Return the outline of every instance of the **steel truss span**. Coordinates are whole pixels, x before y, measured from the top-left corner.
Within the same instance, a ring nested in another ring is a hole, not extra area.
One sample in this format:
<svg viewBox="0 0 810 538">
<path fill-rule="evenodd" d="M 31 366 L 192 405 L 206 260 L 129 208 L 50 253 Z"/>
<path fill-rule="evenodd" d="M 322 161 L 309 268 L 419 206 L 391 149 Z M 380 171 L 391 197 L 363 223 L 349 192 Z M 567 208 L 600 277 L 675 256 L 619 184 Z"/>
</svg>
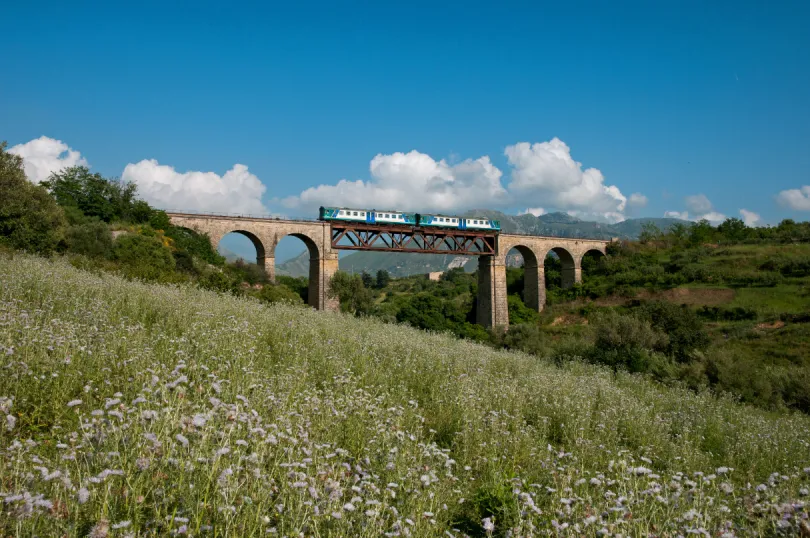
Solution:
<svg viewBox="0 0 810 538">
<path fill-rule="evenodd" d="M 331 248 L 342 250 L 357 250 L 428 253 L 491 256 L 497 254 L 497 233 L 474 230 L 419 228 L 408 226 L 382 226 L 331 222 Z"/>
</svg>

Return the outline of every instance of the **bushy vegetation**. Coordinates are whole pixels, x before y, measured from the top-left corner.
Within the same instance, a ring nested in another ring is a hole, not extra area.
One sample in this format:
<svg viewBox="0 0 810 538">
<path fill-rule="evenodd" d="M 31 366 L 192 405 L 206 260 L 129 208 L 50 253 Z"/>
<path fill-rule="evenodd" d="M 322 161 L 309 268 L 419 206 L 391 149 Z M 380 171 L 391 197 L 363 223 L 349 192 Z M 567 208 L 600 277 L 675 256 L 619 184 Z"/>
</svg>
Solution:
<svg viewBox="0 0 810 538">
<path fill-rule="evenodd" d="M 3 535 L 74 536 L 131 535 L 305 536 L 530 536 L 675 536 L 679 535 L 794 536 L 806 531 L 810 482 L 810 418 L 797 414 L 766 412 L 706 393 L 665 387 L 640 376 L 571 360 L 556 366 L 538 358 L 374 320 L 213 293 L 185 285 L 155 285 L 76 270 L 60 259 L 52 261 L 26 255 L 0 255 L 0 356 L 4 357 L 0 389 L 0 531 Z M 664 349 L 647 321 L 637 340 Z"/>
<path fill-rule="evenodd" d="M 6 142 L 0 142 L 0 244 L 15 249 L 21 249 L 42 254 L 49 254 L 64 246 L 66 223 L 64 214 L 44 187 L 31 184 L 25 176 L 22 158 L 6 152 Z"/>
<path fill-rule="evenodd" d="M 294 301 L 296 296 L 306 301 L 306 293 L 280 284 L 262 294 L 262 287 L 269 284 L 264 269 L 241 260 L 229 264 L 219 255 L 207 236 L 188 229 L 171 225 L 167 213 L 152 208 L 137 196 L 136 185 L 104 177 L 83 166 L 69 168 L 53 173 L 41 186 L 34 185 L 26 179 L 21 158 L 5 151 L 6 144 L 0 145 L 0 245 L 42 254 L 63 253 L 70 257 L 73 264 L 87 270 L 116 272 L 130 278 L 167 283 L 193 282 L 204 288 L 237 294 L 251 294 L 269 301 Z"/>
</svg>

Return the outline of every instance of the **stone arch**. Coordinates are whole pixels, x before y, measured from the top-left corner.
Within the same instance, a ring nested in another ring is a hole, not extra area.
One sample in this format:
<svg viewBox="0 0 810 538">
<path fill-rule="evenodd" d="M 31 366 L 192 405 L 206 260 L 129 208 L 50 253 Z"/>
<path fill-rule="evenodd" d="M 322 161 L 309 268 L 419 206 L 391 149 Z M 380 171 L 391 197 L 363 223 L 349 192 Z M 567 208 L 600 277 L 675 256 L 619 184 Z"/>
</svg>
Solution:
<svg viewBox="0 0 810 538">
<path fill-rule="evenodd" d="M 227 235 L 231 233 L 236 233 L 248 238 L 253 245 L 256 251 L 256 259 L 255 263 L 266 270 L 265 265 L 265 247 L 261 239 L 256 234 L 244 229 L 234 229 L 234 230 L 224 233 L 216 243 L 214 248 L 216 249 L 220 241 Z"/>
<path fill-rule="evenodd" d="M 587 263 L 583 263 L 586 259 L 590 259 L 597 260 L 606 258 L 606 254 L 603 249 L 593 247 L 589 248 L 584 248 L 579 257 L 579 261 L 580 279 L 582 274 L 583 268 L 582 270 L 583 265 L 590 265 Z"/>
<path fill-rule="evenodd" d="M 523 244 L 513 244 L 504 255 L 504 261 L 508 255 L 512 250 L 516 250 L 522 255 L 524 262 L 524 280 L 523 301 L 526 306 L 538 312 L 542 310 L 545 300 L 545 292 L 543 268 L 542 261 L 538 259 L 536 252 L 528 246 Z"/>
<path fill-rule="evenodd" d="M 309 230 L 299 230 L 287 228 L 273 233 L 268 247 L 265 267 L 271 280 L 275 282 L 275 250 L 279 242 L 286 237 L 294 237 L 302 241 L 306 247 L 309 254 L 308 304 L 316 308 L 322 308 L 336 310 L 339 306 L 337 298 L 330 297 L 328 292 L 331 278 L 338 269 L 338 258 L 335 253 L 327 252 L 327 245 L 323 243 L 321 237 L 313 236 L 313 232 Z"/>
<path fill-rule="evenodd" d="M 561 263 L 561 288 L 569 288 L 581 281 L 580 265 L 581 257 L 573 255 L 571 251 L 566 248 L 561 246 L 549 248 L 542 258 L 544 264 L 547 253 L 552 252 L 556 254 Z"/>
</svg>

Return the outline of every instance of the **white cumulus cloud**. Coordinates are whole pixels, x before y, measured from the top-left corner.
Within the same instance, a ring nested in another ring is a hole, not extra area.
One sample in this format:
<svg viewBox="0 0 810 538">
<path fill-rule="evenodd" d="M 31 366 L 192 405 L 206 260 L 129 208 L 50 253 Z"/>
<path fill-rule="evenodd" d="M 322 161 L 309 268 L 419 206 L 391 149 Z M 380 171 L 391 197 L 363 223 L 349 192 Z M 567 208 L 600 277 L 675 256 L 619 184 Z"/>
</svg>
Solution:
<svg viewBox="0 0 810 538">
<path fill-rule="evenodd" d="M 266 190 L 265 185 L 242 164 L 236 164 L 222 176 L 212 172 L 191 171 L 185 172 L 178 172 L 171 166 L 159 164 L 156 160 L 143 160 L 137 163 L 126 165 L 121 180 L 137 184 L 139 196 L 152 205 L 164 209 L 192 210 L 210 212 L 249 214 L 265 214 L 270 213 L 260 199 Z"/>
<path fill-rule="evenodd" d="M 630 206 L 634 207 L 641 208 L 646 206 L 648 202 L 648 198 L 644 195 L 640 193 L 634 193 L 630 195 L 627 201 L 627 206 L 630 207 Z"/>
<path fill-rule="evenodd" d="M 307 189 L 297 196 L 289 197 L 283 200 L 285 206 L 295 208 L 313 209 L 321 205 L 348 206 L 387 209 L 450 211 L 485 206 L 502 205 L 507 194 L 500 181 L 502 173 L 486 156 L 474 160 L 468 159 L 452 166 L 444 160 L 435 161 L 432 157 L 417 151 L 407 153 L 379 154 L 373 158 L 370 164 L 371 179 L 352 181 L 344 179 L 333 185 L 324 184 Z"/>
<path fill-rule="evenodd" d="M 28 142 L 11 147 L 8 151 L 23 158 L 25 174 L 32 183 L 39 183 L 47 179 L 51 173 L 73 166 L 88 166 L 87 161 L 81 156 L 80 152 L 74 150 L 62 141 L 43 136 Z"/>
<path fill-rule="evenodd" d="M 527 208 L 524 210 L 518 212 L 518 215 L 530 214 L 536 217 L 546 214 L 548 212 L 544 208 L 540 207 L 534 208 Z"/>
<path fill-rule="evenodd" d="M 698 195 L 687 196 L 685 199 L 685 204 L 688 209 L 696 214 L 705 214 L 710 212 L 713 207 L 709 199 L 703 194 L 696 194 Z"/>
<path fill-rule="evenodd" d="M 792 189 L 781 191 L 777 196 L 777 201 L 782 205 L 791 209 L 801 211 L 810 211 L 810 185 L 806 185 L 796 189 Z"/>
<path fill-rule="evenodd" d="M 696 217 L 695 220 L 707 220 L 711 223 L 715 225 L 721 223 L 727 219 L 727 216 L 721 213 L 715 211 L 711 211 L 707 213 Z"/>
<path fill-rule="evenodd" d="M 667 211 L 664 213 L 664 217 L 685 220 L 689 220 L 689 216 L 688 212 L 684 211 L 685 212 L 671 211 Z"/>
<path fill-rule="evenodd" d="M 727 217 L 723 214 L 714 210 L 711 201 L 703 194 L 699 194 L 685 197 L 685 201 L 688 211 L 678 212 L 680 211 L 666 211 L 664 216 L 678 219 L 695 221 L 706 220 L 715 225 L 724 221 Z M 693 213 L 690 219 L 690 212 Z"/>
<path fill-rule="evenodd" d="M 739 212 L 744 222 L 747 226 L 752 227 L 758 226 L 761 222 L 761 218 L 759 214 L 745 209 L 740 209 Z"/>
<path fill-rule="evenodd" d="M 504 148 L 511 170 L 511 180 L 506 188 L 501 181 L 503 174 L 487 156 L 451 164 L 417 151 L 407 153 L 379 154 L 370 163 L 371 179 L 354 181 L 343 179 L 335 184 L 323 184 L 281 201 L 287 207 L 311 210 L 320 205 L 334 205 L 375 208 L 400 208 L 408 210 L 462 211 L 482 207 L 503 209 L 516 207 L 526 207 L 522 214 L 554 209 L 571 212 L 583 218 L 595 218 L 612 222 L 624 220 L 628 201 L 617 186 L 605 184 L 603 174 L 595 168 L 584 168 L 571 157 L 569 146 L 556 137 L 550 141 L 532 144 L 522 142 Z M 631 198 L 633 206 L 640 207 L 646 203 L 646 196 L 636 192 Z"/>
<path fill-rule="evenodd" d="M 538 203 L 547 204 L 557 208 L 575 212 L 579 215 L 590 215 L 610 220 L 621 220 L 628 200 L 615 185 L 605 185 L 603 173 L 595 168 L 583 169 L 582 164 L 572 158 L 569 147 L 562 141 L 555 137 L 551 141 L 532 144 L 521 142 L 506 148 L 505 153 L 509 163 L 513 168 L 508 188 L 513 198 L 527 204 Z"/>
</svg>

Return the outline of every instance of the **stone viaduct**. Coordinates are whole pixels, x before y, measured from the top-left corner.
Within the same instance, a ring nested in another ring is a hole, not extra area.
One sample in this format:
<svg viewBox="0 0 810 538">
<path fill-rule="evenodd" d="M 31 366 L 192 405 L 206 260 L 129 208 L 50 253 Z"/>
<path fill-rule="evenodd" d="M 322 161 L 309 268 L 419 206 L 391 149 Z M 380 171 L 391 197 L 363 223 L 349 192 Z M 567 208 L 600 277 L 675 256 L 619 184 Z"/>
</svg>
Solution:
<svg viewBox="0 0 810 538">
<path fill-rule="evenodd" d="M 478 256 L 478 275 L 477 322 L 486 327 L 498 326 L 509 327 L 506 278 L 506 256 L 514 248 L 522 255 L 524 262 L 524 302 L 529 307 L 541 312 L 546 302 L 544 263 L 547 254 L 552 251 L 560 258 L 562 269 L 562 285 L 565 289 L 581 281 L 581 261 L 586 254 L 605 255 L 608 241 L 505 234 L 499 234 L 495 256 Z M 257 264 L 263 267 L 271 280 L 275 280 L 275 250 L 279 241 L 286 236 L 293 236 L 302 240 L 308 249 L 310 257 L 309 282 L 309 305 L 320 310 L 338 310 L 338 300 L 329 296 L 329 283 L 333 274 L 338 270 L 338 251 L 332 248 L 330 222 L 176 213 L 168 213 L 172 224 L 207 234 L 215 248 L 227 233 L 238 233 L 250 239 L 257 251 Z"/>
</svg>

